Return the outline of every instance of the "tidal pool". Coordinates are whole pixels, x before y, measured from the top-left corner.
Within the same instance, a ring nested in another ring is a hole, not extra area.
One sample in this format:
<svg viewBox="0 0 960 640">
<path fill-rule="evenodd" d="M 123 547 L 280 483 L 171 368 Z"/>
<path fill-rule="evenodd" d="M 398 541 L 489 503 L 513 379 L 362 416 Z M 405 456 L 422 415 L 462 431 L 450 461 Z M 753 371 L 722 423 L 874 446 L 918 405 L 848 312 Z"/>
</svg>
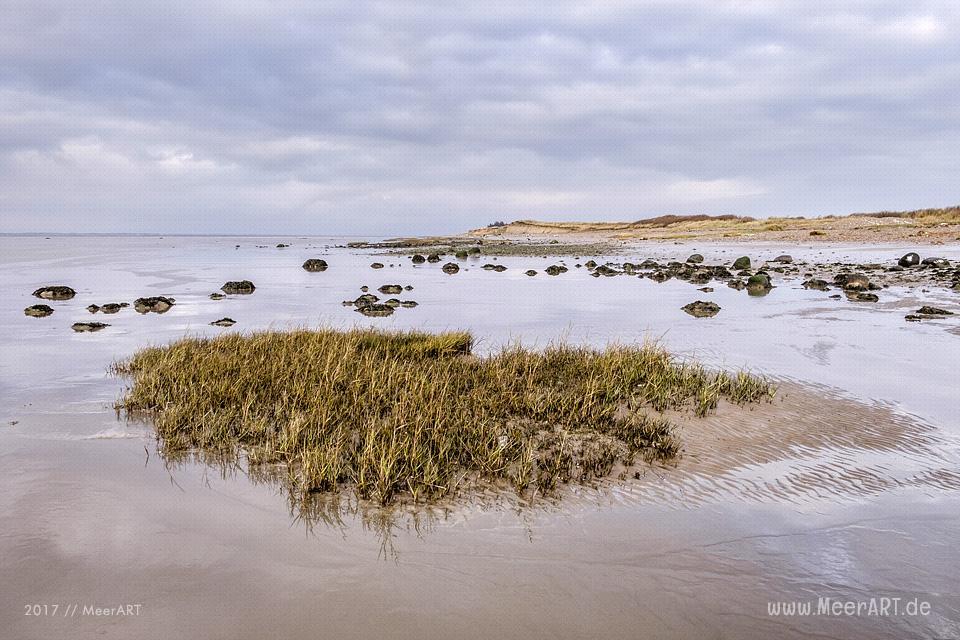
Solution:
<svg viewBox="0 0 960 640">
<path fill-rule="evenodd" d="M 499 257 L 505 273 L 483 271 L 484 257 L 465 259 L 456 275 L 443 274 L 438 263 L 412 267 L 408 258 L 342 248 L 346 238 L 82 237 L 0 237 L 0 354 L 0 577 L 0 635 L 13 638 L 324 637 L 772 637 L 954 637 L 960 635 L 960 417 L 956 368 L 960 351 L 960 317 L 908 324 L 903 315 L 925 303 L 960 311 L 960 294 L 939 287 L 883 289 L 878 303 L 853 303 L 776 276 L 768 296 L 752 297 L 715 282 L 709 294 L 688 283 L 626 277 L 592 278 L 570 258 Z M 149 425 L 119 420 L 112 407 L 127 382 L 108 374 L 108 367 L 142 347 L 190 335 L 318 325 L 470 330 L 480 341 L 480 353 L 516 340 L 533 347 L 559 340 L 596 345 L 657 339 L 674 352 L 723 368 L 745 367 L 782 383 L 776 401 L 743 414 L 723 407 L 717 416 L 683 427 L 684 455 L 675 468 L 651 468 L 637 480 L 569 490 L 561 499 L 526 505 L 494 495 L 389 516 L 347 503 L 312 519 L 291 511 L 276 485 L 232 467 L 161 460 Z M 710 263 L 750 254 L 755 263 L 786 252 L 799 259 L 893 263 L 912 246 L 788 247 L 757 244 L 640 243 L 610 260 L 680 259 L 697 250 Z M 824 598 L 847 601 L 886 597 L 930 601 L 931 612 L 921 616 L 771 616 L 767 604 Z M 386 318 L 366 318 L 340 303 L 387 283 L 414 286 L 401 297 L 419 302 Z M 167 314 L 89 314 L 85 306 L 162 295 L 177 299 Z M 36 287 L 67 284 L 78 292 L 45 319 L 23 316 Z M 247 279 L 257 284 L 254 294 L 209 300 L 225 281 Z M 714 300 L 722 309 L 714 318 L 691 318 L 680 307 L 695 300 Z M 82 606 L 111 607 L 142 604 L 136 616 L 82 616 Z M 94 319 L 112 325 L 96 333 L 74 334 L 71 324 Z M 326 272 L 308 273 L 299 266 L 313 256 L 329 262 Z M 24 615 L 36 604 L 60 605 L 59 615 Z M 960 247 L 922 251 L 960 260 Z M 571 270 L 553 278 L 542 270 L 561 261 Z M 208 326 L 224 316 L 238 321 L 231 329 Z"/>
</svg>

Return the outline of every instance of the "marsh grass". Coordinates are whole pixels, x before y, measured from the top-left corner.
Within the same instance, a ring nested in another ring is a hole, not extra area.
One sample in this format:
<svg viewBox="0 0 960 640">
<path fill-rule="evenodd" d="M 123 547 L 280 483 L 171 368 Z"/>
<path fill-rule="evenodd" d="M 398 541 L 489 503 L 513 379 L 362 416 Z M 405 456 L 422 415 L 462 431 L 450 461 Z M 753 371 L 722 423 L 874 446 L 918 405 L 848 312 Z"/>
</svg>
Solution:
<svg viewBox="0 0 960 640">
<path fill-rule="evenodd" d="M 685 410 L 702 417 L 715 409 L 720 398 L 741 404 L 772 397 L 773 389 L 766 381 L 744 373 L 731 375 L 679 362 L 658 345 L 615 345 L 602 350 L 560 344 L 534 351 L 514 344 L 485 357 L 472 356 L 473 337 L 467 333 L 388 332 L 366 329 L 343 331 L 328 329 L 277 331 L 182 339 L 167 346 L 146 348 L 114 368 L 118 374 L 132 377 L 132 385 L 116 407 L 130 415 L 152 417 L 162 454 L 175 457 L 203 452 L 213 459 L 244 455 L 252 468 L 280 469 L 292 500 L 307 503 L 313 494 L 353 489 L 358 499 L 384 504 L 399 501 L 428 502 L 473 486 L 512 486 L 519 495 L 552 493 L 561 484 L 601 478 L 641 461 L 670 460 L 680 451 L 672 424 L 661 415 L 666 410 Z"/>
</svg>

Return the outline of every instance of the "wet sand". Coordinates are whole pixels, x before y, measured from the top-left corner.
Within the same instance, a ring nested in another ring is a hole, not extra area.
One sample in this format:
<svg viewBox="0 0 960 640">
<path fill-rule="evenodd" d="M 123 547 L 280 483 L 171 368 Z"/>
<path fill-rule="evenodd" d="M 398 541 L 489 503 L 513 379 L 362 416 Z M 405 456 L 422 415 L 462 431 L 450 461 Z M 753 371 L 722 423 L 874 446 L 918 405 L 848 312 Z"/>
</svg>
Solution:
<svg viewBox="0 0 960 640">
<path fill-rule="evenodd" d="M 865 308 L 782 282 L 765 299 L 716 288 L 721 314 L 711 319 L 690 318 L 678 307 L 703 295 L 688 283 L 591 277 L 573 270 L 554 279 L 524 277 L 522 271 L 551 263 L 531 258 L 500 259 L 511 268 L 503 274 L 484 273 L 474 262 L 455 276 L 408 266 L 372 272 L 369 252 L 323 248 L 338 241 L 283 239 L 294 246 L 278 251 L 275 239 L 3 239 L 0 322 L 4 331 L 0 389 L 5 400 L 0 433 L 0 552 L 0 626 L 11 638 L 344 637 L 771 637 L 899 638 L 960 636 L 960 559 L 952 542 L 960 537 L 960 423 L 952 381 L 960 345 L 952 323 L 905 324 L 901 307 L 918 301 L 954 304 L 950 293 L 887 289 L 882 304 Z M 291 511 L 278 486 L 197 462 L 171 465 L 158 458 L 149 425 L 118 421 L 111 407 L 125 383 L 106 374 L 108 365 L 146 344 L 167 342 L 186 333 L 217 334 L 207 323 L 225 314 L 239 321 L 230 331 L 298 324 L 369 325 L 473 330 L 487 350 L 514 339 L 540 345 L 560 337 L 593 344 L 657 337 L 673 350 L 724 367 L 747 366 L 782 382 L 777 400 L 747 412 L 723 405 L 713 418 L 683 421 L 684 455 L 675 467 L 647 468 L 638 480 L 570 490 L 562 499 L 525 506 L 506 496 L 487 496 L 388 519 L 346 508 L 337 520 L 308 522 Z M 848 599 L 887 596 L 929 599 L 934 613 L 924 617 L 769 617 L 766 602 L 821 597 Z M 349 291 L 395 281 L 412 284 L 420 306 L 385 319 L 365 319 L 339 305 Z M 143 295 L 172 295 L 178 302 L 166 315 L 121 312 L 98 334 L 73 334 L 68 328 L 91 302 L 128 301 Z M 24 604 L 143 604 L 139 617 L 25 617 Z M 57 304 L 51 318 L 26 318 L 21 314 L 36 286 L 62 282 L 78 289 L 76 300 Z M 215 303 L 206 297 L 226 280 L 243 277 L 258 283 L 254 295 Z M 877 261 L 899 255 L 902 247 L 850 247 L 834 253 Z M 298 268 L 307 257 L 325 257 L 332 269 L 309 275 Z M 682 253 L 692 247 L 660 247 L 637 254 Z"/>
</svg>

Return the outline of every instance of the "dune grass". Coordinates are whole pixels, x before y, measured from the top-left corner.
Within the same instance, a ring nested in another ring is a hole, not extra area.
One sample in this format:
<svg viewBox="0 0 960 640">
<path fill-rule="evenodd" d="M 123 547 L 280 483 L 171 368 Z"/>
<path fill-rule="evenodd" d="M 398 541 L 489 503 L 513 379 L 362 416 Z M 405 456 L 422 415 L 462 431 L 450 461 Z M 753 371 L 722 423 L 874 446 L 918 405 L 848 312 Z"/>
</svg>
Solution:
<svg viewBox="0 0 960 640">
<path fill-rule="evenodd" d="M 326 329 L 277 331 L 182 339 L 167 346 L 146 348 L 115 367 L 116 372 L 132 378 L 132 385 L 117 406 L 132 416 L 151 416 L 164 455 L 193 452 L 244 454 L 251 465 L 278 465 L 292 494 L 305 500 L 315 493 L 352 489 L 360 499 L 386 504 L 399 500 L 428 501 L 480 484 L 512 485 L 518 493 L 549 493 L 566 482 L 590 482 L 643 460 L 670 460 L 680 451 L 672 424 L 660 414 L 669 409 L 687 409 L 701 417 L 714 409 L 721 397 L 737 403 L 755 402 L 773 395 L 770 383 L 744 373 L 730 375 L 679 362 L 658 345 L 613 346 L 600 350 L 561 344 L 537 351 L 511 345 L 483 358 L 472 355 L 473 337 L 463 332 L 429 333 Z"/>
</svg>

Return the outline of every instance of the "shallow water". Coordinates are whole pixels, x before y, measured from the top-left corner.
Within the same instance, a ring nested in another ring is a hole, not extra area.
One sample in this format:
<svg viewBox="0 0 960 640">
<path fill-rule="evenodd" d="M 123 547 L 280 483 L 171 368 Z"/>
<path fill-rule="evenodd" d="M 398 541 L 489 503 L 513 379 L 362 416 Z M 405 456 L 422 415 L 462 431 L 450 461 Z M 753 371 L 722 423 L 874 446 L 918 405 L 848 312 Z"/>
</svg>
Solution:
<svg viewBox="0 0 960 640">
<path fill-rule="evenodd" d="M 676 280 L 661 284 L 627 276 L 594 279 L 578 268 L 552 278 L 541 272 L 560 258 L 499 258 L 509 271 L 498 274 L 478 268 L 489 259 L 461 261 L 462 272 L 449 277 L 436 265 L 411 266 L 407 259 L 333 247 L 346 239 L 78 237 L 0 237 L 0 344 L 0 487 L 0 629 L 11 638 L 341 636 L 604 637 L 794 637 L 815 633 L 830 637 L 955 637 L 960 635 L 960 567 L 960 422 L 956 402 L 960 319 L 906 324 L 903 315 L 923 303 L 960 311 L 955 291 L 886 289 L 877 304 L 850 303 L 775 277 L 776 289 L 758 299 L 715 282 L 713 294 Z M 744 367 L 785 381 L 777 401 L 746 414 L 723 406 L 716 417 L 684 425 L 685 454 L 677 468 L 652 469 L 634 483 L 573 491 L 562 504 L 520 508 L 507 499 L 397 519 L 389 529 L 368 513 L 343 513 L 341 525 L 308 527 L 292 515 L 276 486 L 196 463 L 170 467 L 157 458 L 149 426 L 118 421 L 111 407 L 125 382 L 107 375 L 108 366 L 146 344 L 161 344 L 183 335 L 318 325 L 472 330 L 482 352 L 514 340 L 537 346 L 559 339 L 592 344 L 659 339 L 675 352 L 726 367 Z M 933 611 L 926 616 L 770 617 L 766 603 L 822 597 L 850 600 L 885 597 L 929 600 Z M 783 253 L 784 246 L 650 244 L 613 260 L 682 259 L 697 249 L 710 262 L 748 253 L 756 261 Z M 386 283 L 411 284 L 415 289 L 399 297 L 421 303 L 382 319 L 366 319 L 339 303 Z M 910 247 L 821 247 L 787 249 L 796 258 L 892 262 Z M 172 295 L 178 303 L 166 314 L 89 314 L 84 307 L 149 295 Z M 23 316 L 34 289 L 48 284 L 70 284 L 79 294 L 42 320 Z M 139 617 L 63 616 L 65 605 L 113 606 L 142 603 Z M 258 284 L 256 293 L 213 302 L 206 297 L 225 281 L 247 278 Z M 723 310 L 713 319 L 694 319 L 679 308 L 696 299 L 716 301 Z M 111 323 L 98 334 L 74 334 L 69 325 L 85 319 Z M 59 616 L 24 616 L 25 604 L 60 604 Z M 328 271 L 309 274 L 298 266 L 308 257 L 325 257 Z M 960 247 L 938 247 L 932 253 L 960 260 Z M 207 325 L 225 315 L 238 321 L 230 330 Z M 372 271 L 373 260 L 401 266 Z"/>
</svg>

